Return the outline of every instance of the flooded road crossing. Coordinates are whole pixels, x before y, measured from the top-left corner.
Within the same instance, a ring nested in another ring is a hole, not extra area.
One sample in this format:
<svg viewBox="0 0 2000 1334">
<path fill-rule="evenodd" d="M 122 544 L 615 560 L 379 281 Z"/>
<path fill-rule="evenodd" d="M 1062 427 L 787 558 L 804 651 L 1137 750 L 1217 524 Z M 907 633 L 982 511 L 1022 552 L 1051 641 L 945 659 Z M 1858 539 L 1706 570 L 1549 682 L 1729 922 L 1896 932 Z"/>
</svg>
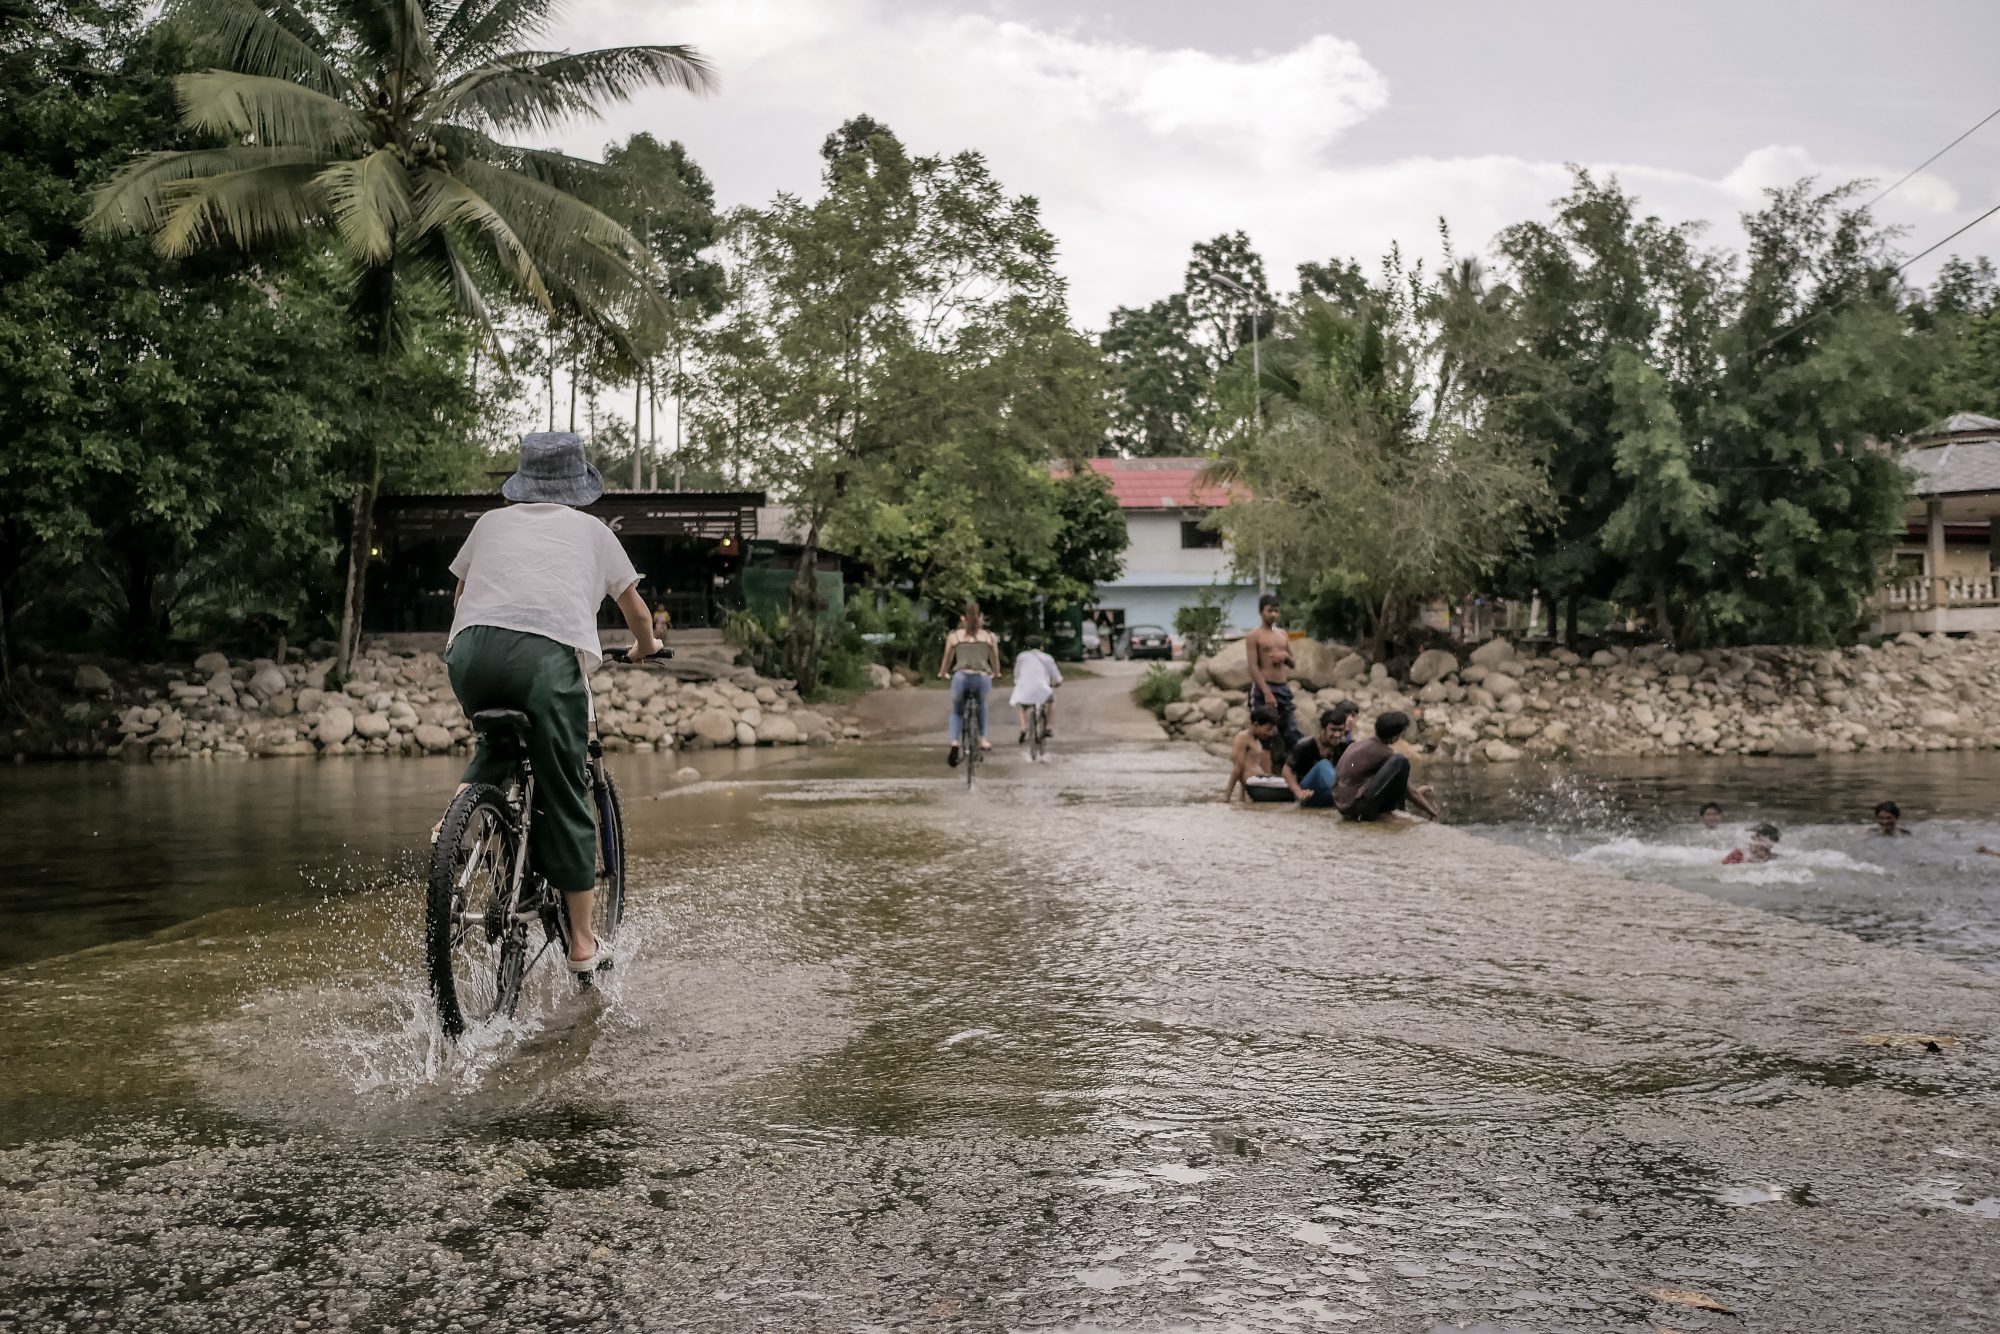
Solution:
<svg viewBox="0 0 2000 1334">
<path fill-rule="evenodd" d="M 418 889 L 387 838 L 303 886 L 243 883 L 159 926 L 43 945 L 0 977 L 0 1327 L 95 1329 L 1707 1329 L 1986 1328 L 2000 1270 L 2000 982 L 1953 965 L 1440 829 L 1356 829 L 1306 812 L 1220 808 L 1214 764 L 1192 749 L 1083 743 L 1034 768 L 1003 752 L 970 796 L 927 748 L 881 747 L 795 755 L 666 792 L 661 757 L 620 756 L 640 874 L 617 972 L 603 995 L 532 994 L 518 1024 L 454 1048 L 437 1037 L 418 967 Z M 419 830 L 450 787 L 449 766 L 350 765 L 394 790 L 369 798 Z M 1743 1313 L 1739 1320 L 1671 1298 L 1692 1292 Z"/>
</svg>

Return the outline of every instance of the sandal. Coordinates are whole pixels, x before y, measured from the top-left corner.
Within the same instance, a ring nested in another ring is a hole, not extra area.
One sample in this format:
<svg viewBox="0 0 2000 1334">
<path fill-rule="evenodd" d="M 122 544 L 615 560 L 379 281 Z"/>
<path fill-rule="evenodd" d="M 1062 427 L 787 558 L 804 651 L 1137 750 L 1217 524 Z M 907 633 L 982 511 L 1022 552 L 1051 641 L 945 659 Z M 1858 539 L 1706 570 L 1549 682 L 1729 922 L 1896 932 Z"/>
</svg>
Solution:
<svg viewBox="0 0 2000 1334">
<path fill-rule="evenodd" d="M 587 958 L 580 960 L 565 958 L 566 966 L 572 974 L 580 977 L 591 975 L 610 962 L 609 952 L 600 941 L 595 952 Z"/>
</svg>

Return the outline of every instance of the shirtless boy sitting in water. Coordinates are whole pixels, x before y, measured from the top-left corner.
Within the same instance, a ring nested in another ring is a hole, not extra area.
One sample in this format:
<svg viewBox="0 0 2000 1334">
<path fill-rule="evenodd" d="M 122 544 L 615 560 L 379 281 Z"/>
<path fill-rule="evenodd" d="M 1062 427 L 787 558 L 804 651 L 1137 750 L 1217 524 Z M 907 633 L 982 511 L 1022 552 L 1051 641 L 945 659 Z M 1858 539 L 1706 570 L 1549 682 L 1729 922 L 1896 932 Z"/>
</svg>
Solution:
<svg viewBox="0 0 2000 1334">
<path fill-rule="evenodd" d="M 1279 731 L 1284 741 L 1284 754 L 1295 749 L 1302 737 L 1296 718 L 1296 708 L 1288 676 L 1293 664 L 1289 634 L 1278 627 L 1280 609 L 1277 595 L 1267 593 L 1259 597 L 1260 626 L 1246 637 L 1245 644 L 1249 678 L 1248 703 L 1253 710 L 1261 706 L 1275 711 Z"/>
<path fill-rule="evenodd" d="M 1260 707 L 1251 710 L 1249 726 L 1237 735 L 1232 745 L 1230 778 L 1222 800 L 1226 803 L 1232 801 L 1239 786 L 1243 788 L 1246 800 L 1250 798 L 1248 778 L 1269 776 L 1272 771 L 1270 747 L 1278 733 L 1278 717 L 1272 709 Z"/>
</svg>

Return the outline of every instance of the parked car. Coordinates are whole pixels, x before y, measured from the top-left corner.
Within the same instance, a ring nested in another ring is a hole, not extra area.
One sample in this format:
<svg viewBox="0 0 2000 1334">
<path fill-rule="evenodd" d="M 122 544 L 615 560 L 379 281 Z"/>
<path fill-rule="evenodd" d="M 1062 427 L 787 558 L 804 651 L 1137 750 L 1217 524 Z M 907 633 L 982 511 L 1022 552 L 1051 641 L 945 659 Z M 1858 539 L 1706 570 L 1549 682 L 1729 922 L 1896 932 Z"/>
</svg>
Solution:
<svg viewBox="0 0 2000 1334">
<path fill-rule="evenodd" d="M 1172 638 L 1166 629 L 1151 625 L 1137 625 L 1130 628 L 1128 635 L 1129 643 L 1128 656 L 1132 659 L 1151 659 L 1172 660 L 1174 651 Z"/>
</svg>

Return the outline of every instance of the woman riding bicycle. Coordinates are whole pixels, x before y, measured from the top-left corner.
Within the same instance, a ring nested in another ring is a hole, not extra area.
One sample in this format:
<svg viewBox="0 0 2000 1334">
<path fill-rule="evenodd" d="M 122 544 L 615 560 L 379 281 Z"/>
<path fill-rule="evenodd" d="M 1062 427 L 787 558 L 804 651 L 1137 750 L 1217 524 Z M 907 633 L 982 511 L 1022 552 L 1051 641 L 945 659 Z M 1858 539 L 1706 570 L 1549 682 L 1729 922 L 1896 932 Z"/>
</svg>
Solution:
<svg viewBox="0 0 2000 1334">
<path fill-rule="evenodd" d="M 592 929 L 596 867 L 596 830 L 586 769 L 589 714 L 587 675 L 602 659 L 595 614 L 602 599 L 614 598 L 634 639 L 633 660 L 659 652 L 648 607 L 638 591 L 638 575 L 609 526 L 579 510 L 603 494 L 603 478 L 587 461 L 581 439 L 568 431 L 525 434 L 518 469 L 500 488 L 510 505 L 481 515 L 450 567 L 458 581 L 446 661 L 453 690 L 466 715 L 495 708 L 527 713 L 532 725 L 527 749 L 536 775 L 528 864 L 566 898 L 570 924 L 569 969 L 587 975 L 605 962 Z M 505 783 L 511 766 L 482 738 L 460 784 Z"/>
<path fill-rule="evenodd" d="M 988 702 L 993 682 L 1000 675 L 1000 651 L 997 637 L 983 627 L 982 614 L 976 601 L 969 600 L 964 604 L 960 625 L 948 635 L 938 675 L 951 681 L 948 764 L 955 767 L 960 763 L 962 752 L 962 708 L 968 694 L 977 700 L 978 744 L 983 752 L 991 749 L 987 736 Z"/>
</svg>

